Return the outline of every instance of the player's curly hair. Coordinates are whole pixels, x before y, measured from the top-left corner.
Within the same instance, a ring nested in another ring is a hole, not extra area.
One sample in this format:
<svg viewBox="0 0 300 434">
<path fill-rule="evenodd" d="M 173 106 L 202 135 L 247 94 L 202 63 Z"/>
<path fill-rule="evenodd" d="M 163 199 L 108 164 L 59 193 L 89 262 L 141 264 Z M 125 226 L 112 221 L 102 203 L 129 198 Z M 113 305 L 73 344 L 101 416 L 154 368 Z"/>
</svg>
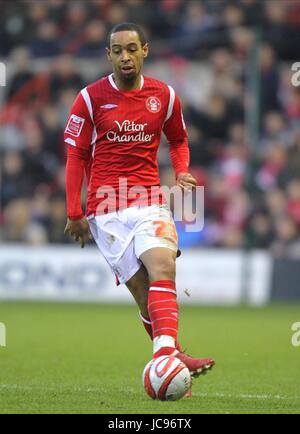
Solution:
<svg viewBox="0 0 300 434">
<path fill-rule="evenodd" d="M 143 47 L 147 42 L 147 40 L 145 35 L 143 31 L 140 26 L 134 23 L 127 22 L 123 22 L 125 23 L 118 24 L 113 27 L 110 31 L 107 38 L 107 44 L 108 48 L 110 46 L 111 38 L 112 34 L 123 31 L 135 31 L 138 35 L 142 45 Z"/>
</svg>

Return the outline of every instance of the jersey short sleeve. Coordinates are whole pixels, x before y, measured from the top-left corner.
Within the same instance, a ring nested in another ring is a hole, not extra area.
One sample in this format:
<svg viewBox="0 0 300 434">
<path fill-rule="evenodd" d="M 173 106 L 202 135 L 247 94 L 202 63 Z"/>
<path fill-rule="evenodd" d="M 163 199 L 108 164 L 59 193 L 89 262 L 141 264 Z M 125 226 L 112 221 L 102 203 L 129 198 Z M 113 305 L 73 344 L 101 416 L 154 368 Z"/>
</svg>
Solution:
<svg viewBox="0 0 300 434">
<path fill-rule="evenodd" d="M 93 121 L 92 106 L 90 98 L 87 90 L 83 89 L 77 96 L 75 100 L 71 109 L 70 114 L 66 126 L 64 134 L 64 141 L 70 145 L 82 149 L 89 150 L 91 145 L 95 142 L 95 130 Z"/>
</svg>

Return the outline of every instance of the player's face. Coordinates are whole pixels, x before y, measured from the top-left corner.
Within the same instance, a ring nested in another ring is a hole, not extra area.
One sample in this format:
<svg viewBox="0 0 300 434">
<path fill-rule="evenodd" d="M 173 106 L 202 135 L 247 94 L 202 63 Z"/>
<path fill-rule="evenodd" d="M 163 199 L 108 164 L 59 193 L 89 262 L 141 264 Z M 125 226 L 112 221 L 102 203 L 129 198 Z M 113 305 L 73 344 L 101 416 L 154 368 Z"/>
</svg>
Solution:
<svg viewBox="0 0 300 434">
<path fill-rule="evenodd" d="M 114 73 L 123 81 L 134 81 L 139 77 L 143 64 L 144 58 L 146 58 L 148 54 L 148 44 L 142 45 L 138 35 L 135 31 L 122 31 L 111 35 L 111 39 L 110 48 L 107 48 L 107 54 L 109 59 L 112 63 Z"/>
</svg>

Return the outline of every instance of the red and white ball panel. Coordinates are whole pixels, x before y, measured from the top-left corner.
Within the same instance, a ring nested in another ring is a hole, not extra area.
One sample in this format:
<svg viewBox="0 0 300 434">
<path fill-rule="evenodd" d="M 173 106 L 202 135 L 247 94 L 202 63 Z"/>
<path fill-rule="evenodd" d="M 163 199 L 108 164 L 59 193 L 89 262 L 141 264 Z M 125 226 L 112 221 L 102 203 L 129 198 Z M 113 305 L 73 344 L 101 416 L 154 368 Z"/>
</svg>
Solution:
<svg viewBox="0 0 300 434">
<path fill-rule="evenodd" d="M 143 373 L 143 382 L 146 393 L 153 399 L 172 401 L 178 400 L 184 396 L 191 386 L 191 377 L 188 369 L 185 364 L 175 357 L 166 356 L 162 356 L 150 361 L 146 366 Z"/>
</svg>

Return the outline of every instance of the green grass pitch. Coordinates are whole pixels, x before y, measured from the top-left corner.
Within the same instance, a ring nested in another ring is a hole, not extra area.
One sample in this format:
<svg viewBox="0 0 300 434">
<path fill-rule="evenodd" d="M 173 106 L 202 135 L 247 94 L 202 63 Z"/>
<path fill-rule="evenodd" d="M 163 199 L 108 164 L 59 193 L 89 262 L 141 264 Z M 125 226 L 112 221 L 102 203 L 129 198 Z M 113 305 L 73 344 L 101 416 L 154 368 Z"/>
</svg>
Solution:
<svg viewBox="0 0 300 434">
<path fill-rule="evenodd" d="M 300 320 L 300 305 L 273 306 L 258 309 L 242 308 L 181 307 L 180 340 L 190 354 L 215 357 L 217 364 L 209 374 L 194 381 L 193 397 L 176 402 L 165 402 L 153 401 L 145 395 L 141 382 L 141 377 L 144 366 L 151 358 L 151 343 L 139 321 L 137 310 L 134 306 L 114 306 L 110 305 L 21 303 L 0 303 L 0 322 L 5 323 L 7 330 L 7 347 L 0 347 L 0 413 L 80 413 L 133 414 L 150 413 L 154 414 L 213 413 L 300 413 L 300 347 L 293 347 L 291 343 L 292 334 L 291 325 Z"/>
</svg>

